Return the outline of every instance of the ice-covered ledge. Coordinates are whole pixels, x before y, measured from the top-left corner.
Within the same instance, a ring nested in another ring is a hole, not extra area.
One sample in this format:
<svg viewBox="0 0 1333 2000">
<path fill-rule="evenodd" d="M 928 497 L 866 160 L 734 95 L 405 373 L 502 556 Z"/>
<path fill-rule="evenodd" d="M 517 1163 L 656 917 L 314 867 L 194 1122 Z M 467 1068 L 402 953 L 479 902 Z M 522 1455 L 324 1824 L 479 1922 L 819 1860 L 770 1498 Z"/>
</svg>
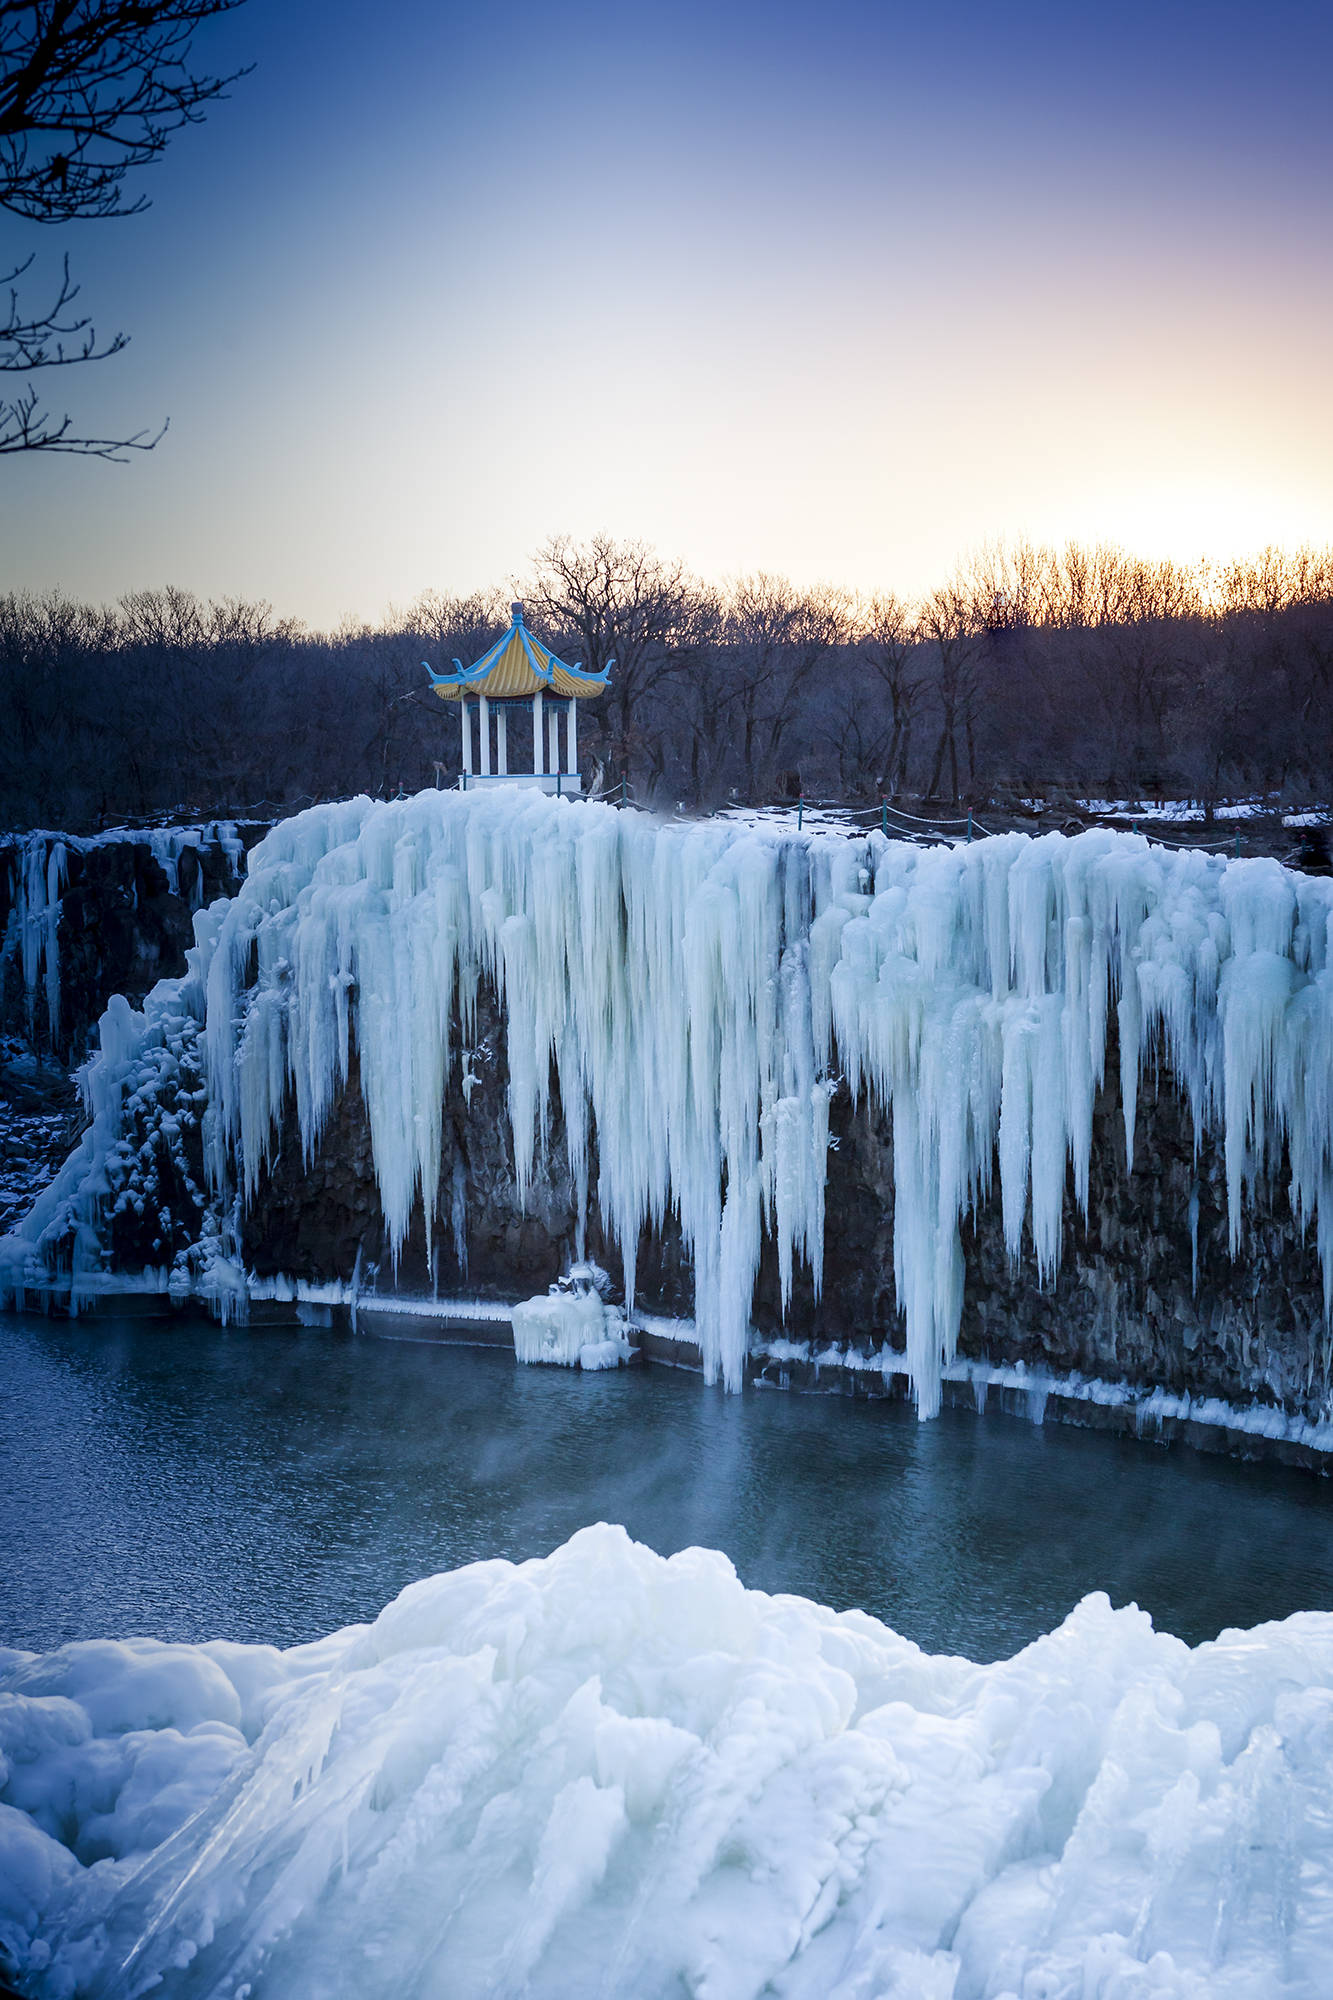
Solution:
<svg viewBox="0 0 1333 2000">
<path fill-rule="evenodd" d="M 1016 1363 L 1002 1364 L 959 1358 L 942 1370 L 942 1405 L 984 1417 L 1089 1428 L 1164 1445 L 1178 1443 L 1206 1453 L 1282 1464 L 1333 1476 L 1333 1420 L 1311 1420 L 1268 1403 L 1241 1403 Z M 362 1293 L 346 1281 L 313 1282 L 285 1277 L 249 1278 L 245 1322 L 266 1327 L 287 1323 L 382 1339 L 487 1347 L 515 1353 L 514 1311 L 522 1302 L 475 1295 L 450 1296 Z M 755 1339 L 746 1357 L 747 1385 L 795 1393 L 842 1394 L 870 1400 L 911 1401 L 911 1379 L 902 1350 L 874 1341 Z M 26 1310 L 101 1316 L 169 1316 L 191 1306 L 217 1305 L 214 1299 L 191 1300 L 169 1290 L 167 1271 L 91 1276 L 76 1300 L 66 1285 L 27 1293 Z M 702 1375 L 704 1363 L 694 1320 L 639 1311 L 616 1326 L 617 1364 L 627 1359 Z M 578 1361 L 577 1343 L 566 1365 Z"/>
<path fill-rule="evenodd" d="M 537 791 L 548 795 L 572 798 L 580 797 L 583 792 L 583 780 L 580 772 L 461 774 L 456 789 L 470 793 L 503 788 L 522 788 Z"/>
</svg>

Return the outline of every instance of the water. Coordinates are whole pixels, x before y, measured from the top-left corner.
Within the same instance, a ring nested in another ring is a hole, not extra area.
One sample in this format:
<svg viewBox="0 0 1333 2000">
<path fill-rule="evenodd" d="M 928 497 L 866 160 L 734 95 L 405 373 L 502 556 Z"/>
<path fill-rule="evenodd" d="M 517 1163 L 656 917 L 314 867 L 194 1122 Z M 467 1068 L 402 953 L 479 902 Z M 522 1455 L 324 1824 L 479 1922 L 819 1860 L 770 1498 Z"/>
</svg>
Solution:
<svg viewBox="0 0 1333 2000">
<path fill-rule="evenodd" d="M 409 1580 L 481 1557 L 542 1555 L 590 1520 L 614 1519 L 664 1554 L 696 1542 L 725 1549 L 746 1584 L 871 1611 L 930 1649 L 999 1658 L 1056 1624 L 1086 1591 L 1104 1589 L 1192 1642 L 1304 1608 L 1333 1609 L 1333 1487 L 1314 1477 L 1053 1427 L 951 1411 L 923 1426 L 903 1406 L 761 1391 L 728 1398 L 663 1367 L 599 1375 L 517 1366 L 506 1352 L 372 1340 L 316 1330 L 224 1331 L 207 1322 L 0 1320 L 0 1643 L 42 1650 L 74 1638 L 142 1633 L 190 1642 L 217 1636 L 290 1644 L 372 1616 Z"/>
</svg>

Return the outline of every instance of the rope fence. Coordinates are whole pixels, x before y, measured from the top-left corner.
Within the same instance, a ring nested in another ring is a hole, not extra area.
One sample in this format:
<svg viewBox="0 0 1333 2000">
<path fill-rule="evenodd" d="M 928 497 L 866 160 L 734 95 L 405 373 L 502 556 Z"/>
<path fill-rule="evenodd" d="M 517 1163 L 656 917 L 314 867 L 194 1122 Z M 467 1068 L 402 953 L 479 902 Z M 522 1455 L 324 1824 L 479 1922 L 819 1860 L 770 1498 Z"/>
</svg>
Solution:
<svg viewBox="0 0 1333 2000">
<path fill-rule="evenodd" d="M 877 806 L 851 807 L 836 799 L 807 797 L 803 794 L 794 799 L 773 800 L 759 811 L 795 811 L 798 830 L 803 830 L 806 812 L 836 812 L 842 822 L 862 826 L 867 833 L 877 830 L 887 839 L 899 832 L 912 839 L 932 836 L 942 841 L 966 840 L 995 836 L 1005 830 L 986 824 L 972 808 L 956 816 L 914 814 L 883 799 Z M 1129 821 L 1127 830 L 1157 844 L 1176 850 L 1222 853 L 1241 859 L 1246 837 L 1239 832 L 1197 840 L 1178 839 L 1143 824 L 1136 818 Z M 601 794 L 602 802 L 652 811 L 652 805 L 636 795 L 624 776 Z M 1093 824 L 1116 826 L 1111 822 L 1099 818 Z"/>
</svg>

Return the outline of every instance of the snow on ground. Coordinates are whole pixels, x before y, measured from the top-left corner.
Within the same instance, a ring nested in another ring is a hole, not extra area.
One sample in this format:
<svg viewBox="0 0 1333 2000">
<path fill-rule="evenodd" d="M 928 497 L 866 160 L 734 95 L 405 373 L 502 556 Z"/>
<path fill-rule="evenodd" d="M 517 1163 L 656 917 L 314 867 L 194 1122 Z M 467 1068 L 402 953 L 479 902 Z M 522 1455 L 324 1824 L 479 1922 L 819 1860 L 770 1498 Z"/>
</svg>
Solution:
<svg viewBox="0 0 1333 2000">
<path fill-rule="evenodd" d="M 1097 816 L 1191 823 L 1203 822 L 1207 816 L 1204 805 L 1194 800 L 1114 799 L 1089 798 L 1077 800 L 1077 811 Z M 1271 803 L 1261 798 L 1215 804 L 1212 817 L 1221 820 L 1240 820 L 1264 817 L 1273 811 Z M 1023 801 L 1028 805 L 1041 806 L 1042 801 Z"/>
<path fill-rule="evenodd" d="M 849 808 L 789 805 L 757 806 L 738 806 L 725 809 L 717 816 L 728 825 L 754 830 L 792 832 L 800 828 L 814 832 L 828 832 L 849 835 L 864 835 L 875 814 L 863 812 L 858 814 Z"/>
<path fill-rule="evenodd" d="M 37 2000 L 121 2000 L 153 1990 L 167 2000 L 401 2000 L 585 2000 L 1000 2000 L 1323 2000 L 1333 1959 L 1333 1833 L 1326 1788 L 1333 1733 L 1333 1615 L 1308 1613 L 1190 1650 L 1135 1610 L 1089 1596 L 1055 1632 L 995 1666 L 927 1655 L 867 1615 L 742 1589 L 725 1557 L 693 1548 L 666 1561 L 607 1525 L 586 1529 L 544 1560 L 481 1563 L 410 1586 L 375 1622 L 284 1653 L 257 1645 L 88 1641 L 44 1657 L 0 1653 L 0 1952 Z"/>
</svg>

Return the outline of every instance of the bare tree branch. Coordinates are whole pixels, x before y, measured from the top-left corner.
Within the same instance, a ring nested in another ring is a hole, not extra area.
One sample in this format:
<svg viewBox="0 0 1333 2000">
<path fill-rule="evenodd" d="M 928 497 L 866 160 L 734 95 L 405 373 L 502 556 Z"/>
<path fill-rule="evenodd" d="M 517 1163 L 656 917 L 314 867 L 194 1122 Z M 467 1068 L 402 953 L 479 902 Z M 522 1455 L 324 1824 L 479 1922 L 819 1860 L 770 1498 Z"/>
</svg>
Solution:
<svg viewBox="0 0 1333 2000">
<path fill-rule="evenodd" d="M 147 205 L 145 196 L 126 202 L 123 184 L 130 171 L 156 161 L 181 125 L 200 122 L 204 107 L 221 96 L 247 69 L 220 76 L 193 74 L 189 62 L 193 34 L 203 22 L 242 4 L 242 0 L 0 0 L 0 207 L 39 223 L 132 215 Z"/>
<path fill-rule="evenodd" d="M 169 419 L 150 437 L 146 428 L 126 438 L 111 439 L 82 437 L 72 432 L 72 418 L 67 415 L 57 420 L 40 409 L 37 391 L 30 386 L 11 400 L 0 398 L 0 454 L 34 451 L 67 453 L 101 458 L 113 463 L 126 463 L 125 453 L 132 451 L 152 451 L 166 433 Z"/>
<path fill-rule="evenodd" d="M 135 214 L 147 206 L 146 197 L 125 200 L 123 181 L 132 170 L 156 161 L 176 129 L 202 119 L 203 109 L 247 70 L 221 76 L 195 74 L 189 66 L 192 37 L 202 22 L 242 4 L 242 0 L 0 0 L 0 208 L 44 225 Z M 100 347 L 90 318 L 67 316 L 78 293 L 65 258 L 57 296 L 45 312 L 21 305 L 16 283 L 33 264 L 31 256 L 0 280 L 9 289 L 7 310 L 0 308 L 0 373 L 18 374 L 110 358 L 128 344 L 119 331 Z M 0 454 L 41 451 L 99 457 L 123 465 L 128 453 L 153 450 L 168 427 L 113 440 L 76 434 L 71 416 L 51 417 L 30 384 L 13 399 L 0 401 Z"/>
<path fill-rule="evenodd" d="M 25 317 L 14 282 L 32 266 L 31 256 L 0 281 L 9 287 L 7 309 L 0 316 L 0 373 L 26 373 L 46 367 L 68 365 L 107 358 L 121 351 L 128 343 L 128 337 L 118 331 L 105 346 L 99 347 L 89 316 L 62 321 L 61 315 L 71 306 L 80 289 L 70 278 L 68 256 L 64 258 L 58 294 L 49 308 L 33 317 Z M 83 335 L 76 348 L 66 348 L 66 338 Z"/>
</svg>

